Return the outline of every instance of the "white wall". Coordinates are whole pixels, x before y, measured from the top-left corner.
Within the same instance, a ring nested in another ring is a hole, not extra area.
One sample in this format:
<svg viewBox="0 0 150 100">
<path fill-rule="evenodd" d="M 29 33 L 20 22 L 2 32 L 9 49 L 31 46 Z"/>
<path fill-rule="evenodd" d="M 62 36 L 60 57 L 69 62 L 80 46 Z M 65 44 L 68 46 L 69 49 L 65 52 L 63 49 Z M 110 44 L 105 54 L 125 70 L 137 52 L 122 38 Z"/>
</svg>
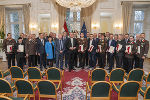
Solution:
<svg viewBox="0 0 150 100">
<path fill-rule="evenodd" d="M 38 23 L 40 23 L 39 19 L 39 15 L 42 14 L 50 14 L 50 22 L 51 24 L 58 23 L 58 14 L 56 10 L 55 8 L 54 10 L 54 6 L 52 2 L 51 4 L 52 0 L 2 0 L 4 1 L 0 1 L 0 5 L 7 5 L 18 4 L 22 4 L 31 3 L 30 16 L 30 24 L 34 24 L 38 25 Z M 39 29 L 38 28 L 35 30 L 31 32 L 38 35 Z M 56 30 L 55 28 L 55 30 L 50 27 L 50 31 L 56 32 L 57 34 L 58 30 L 58 29 Z"/>
</svg>

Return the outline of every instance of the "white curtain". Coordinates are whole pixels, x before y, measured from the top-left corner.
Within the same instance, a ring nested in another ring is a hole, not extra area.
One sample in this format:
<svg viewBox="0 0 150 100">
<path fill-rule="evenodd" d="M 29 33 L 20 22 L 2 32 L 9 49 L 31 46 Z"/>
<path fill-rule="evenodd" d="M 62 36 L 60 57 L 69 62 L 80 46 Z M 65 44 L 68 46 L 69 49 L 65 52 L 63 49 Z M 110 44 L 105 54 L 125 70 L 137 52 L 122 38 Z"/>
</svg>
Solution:
<svg viewBox="0 0 150 100">
<path fill-rule="evenodd" d="M 129 33 L 130 22 L 132 13 L 133 2 L 127 1 L 123 1 L 122 4 L 122 12 L 123 26 L 123 34 Z"/>
<path fill-rule="evenodd" d="M 91 32 L 91 23 L 92 15 L 94 12 L 97 6 L 98 2 L 97 0 L 94 4 L 89 7 L 83 8 L 81 10 L 81 25 L 80 25 L 82 29 L 83 23 L 84 21 L 88 32 Z"/>
<path fill-rule="evenodd" d="M 23 7 L 24 22 L 25 32 L 25 33 L 29 34 L 29 30 L 30 16 L 30 10 L 31 4 L 24 4 Z"/>
<path fill-rule="evenodd" d="M 66 12 L 67 8 L 63 7 L 59 5 L 58 6 L 59 21 L 59 33 L 62 33 L 64 30 L 64 26 L 63 28 L 64 24 L 66 17 Z"/>
<path fill-rule="evenodd" d="M 0 6 L 0 30 L 1 28 L 5 23 L 5 7 L 4 6 Z"/>
</svg>

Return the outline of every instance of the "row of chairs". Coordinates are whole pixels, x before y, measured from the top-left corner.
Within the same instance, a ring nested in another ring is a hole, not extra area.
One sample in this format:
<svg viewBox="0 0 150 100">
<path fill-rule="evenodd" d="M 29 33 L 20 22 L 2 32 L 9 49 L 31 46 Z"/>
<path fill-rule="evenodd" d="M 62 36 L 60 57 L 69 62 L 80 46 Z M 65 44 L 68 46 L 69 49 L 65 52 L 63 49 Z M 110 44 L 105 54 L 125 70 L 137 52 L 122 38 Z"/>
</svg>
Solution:
<svg viewBox="0 0 150 100">
<path fill-rule="evenodd" d="M 150 84 L 150 72 L 147 77 L 146 75 L 145 77 L 144 72 L 142 69 L 134 69 L 129 72 L 129 74 L 126 74 L 123 68 L 117 68 L 111 71 L 108 75 L 105 69 L 98 68 L 91 71 L 89 71 L 89 81 L 87 82 L 86 93 L 86 100 L 87 98 L 87 94 L 89 90 L 90 92 L 90 100 L 96 99 L 101 100 L 106 100 L 104 99 L 110 100 L 110 96 L 111 92 L 110 92 L 113 88 L 118 94 L 118 100 L 123 100 L 121 99 L 128 100 L 138 100 L 138 93 L 140 92 L 144 98 L 145 100 L 150 99 L 150 94 L 149 96 L 150 88 L 150 87 L 147 87 L 148 84 Z M 143 78 L 146 82 L 146 86 L 142 87 Z M 124 80 L 126 77 L 127 82 L 124 82 Z M 107 80 L 108 82 L 105 81 Z"/>
<path fill-rule="evenodd" d="M 60 84 L 58 85 L 54 84 L 52 81 L 48 80 L 41 80 L 36 84 L 34 84 L 29 81 L 24 79 L 20 79 L 16 81 L 13 87 L 12 87 L 8 81 L 4 79 L 0 79 L 0 100 L 3 98 L 3 99 L 8 100 L 24 100 L 28 99 L 30 100 L 30 97 L 34 98 L 34 100 L 35 100 L 35 91 L 38 90 L 39 98 L 39 100 L 40 100 L 41 97 L 46 98 L 55 98 L 57 100 L 57 92 L 60 88 Z M 13 93 L 16 89 L 17 91 L 17 98 L 13 97 Z"/>
<path fill-rule="evenodd" d="M 134 83 L 132 82 L 138 82 L 140 87 L 142 86 L 142 82 L 143 78 L 146 79 L 146 88 L 149 81 L 150 83 L 150 79 L 149 77 L 150 75 L 147 76 L 147 79 L 145 75 L 144 77 L 144 71 L 141 69 L 135 69 L 129 72 L 128 76 L 122 68 L 118 68 L 111 71 L 108 75 L 105 69 L 98 68 L 91 71 L 89 71 L 89 76 L 88 74 L 89 81 L 87 83 L 87 90 L 92 90 L 91 86 L 100 81 L 104 83 L 104 82 L 107 78 L 109 82 L 110 83 L 112 88 L 117 92 L 119 93 L 118 90 L 121 89 L 120 85 L 115 85 L 119 83 L 124 83 L 124 79 L 126 78 L 128 82 Z M 41 74 L 40 70 L 38 68 L 34 67 L 29 68 L 23 75 L 23 70 L 16 66 L 14 66 L 9 69 L 9 70 L 4 73 L 0 73 L 3 75 L 0 75 L 1 76 L 8 75 L 9 72 L 12 78 L 11 79 L 12 81 L 17 80 L 24 79 L 24 77 L 27 73 L 28 77 L 28 80 L 31 81 L 41 81 L 43 76 L 46 75 L 47 79 L 47 80 L 51 80 L 53 82 L 59 82 L 60 85 L 58 86 L 61 86 L 61 90 L 62 92 L 62 85 L 63 73 L 64 73 L 62 70 L 62 72 L 58 69 L 54 67 L 48 69 L 44 71 L 45 72 Z M 145 87 L 142 87 L 140 93 L 147 94 L 143 92 L 147 91 Z M 61 92 L 61 97 L 62 97 L 62 93 Z M 88 85 L 91 83 L 92 85 Z M 92 96 L 91 94 L 90 99 Z M 111 88 L 110 89 L 111 91 Z"/>
<path fill-rule="evenodd" d="M 1 79 L 5 77 L 3 77 L 5 75 L 5 76 L 7 75 L 11 75 L 11 84 L 8 86 L 13 86 L 14 89 L 14 81 L 18 82 L 19 81 L 23 81 L 28 82 L 28 85 L 29 83 L 32 87 L 31 82 L 40 82 L 44 81 L 43 85 L 44 83 L 45 85 L 47 81 L 48 82 L 55 85 L 56 88 L 55 89 L 56 90 L 60 89 L 61 91 L 61 100 L 62 98 L 62 83 L 64 71 L 60 71 L 58 68 L 52 67 L 46 70 L 42 73 L 41 73 L 39 69 L 35 67 L 31 67 L 27 69 L 27 71 L 23 73 L 23 71 L 20 67 L 14 66 L 13 66 L 5 72 L 4 73 L 0 72 L 0 76 L 2 76 Z M 27 74 L 28 78 L 28 81 L 24 79 Z M 46 78 L 45 79 L 47 79 L 48 80 L 44 80 L 43 76 L 44 77 L 45 76 L 46 74 Z M 0 90 L 0 94 L 7 92 L 5 91 L 6 92 L 1 92 Z M 44 97 L 52 97 L 50 96 L 44 95 L 46 96 Z M 2 88 L 5 85 L 1 85 Z M 28 96 L 33 97 L 33 94 L 32 96 L 30 95 Z M 56 96 L 51 96 L 54 97 L 58 97 Z M 32 85 L 35 86 L 35 84 Z M 19 94 L 18 97 L 20 97 Z M 25 84 L 24 86 L 26 86 Z M 54 88 L 52 89 L 54 90 Z M 48 86 L 48 83 L 47 84 Z"/>
</svg>

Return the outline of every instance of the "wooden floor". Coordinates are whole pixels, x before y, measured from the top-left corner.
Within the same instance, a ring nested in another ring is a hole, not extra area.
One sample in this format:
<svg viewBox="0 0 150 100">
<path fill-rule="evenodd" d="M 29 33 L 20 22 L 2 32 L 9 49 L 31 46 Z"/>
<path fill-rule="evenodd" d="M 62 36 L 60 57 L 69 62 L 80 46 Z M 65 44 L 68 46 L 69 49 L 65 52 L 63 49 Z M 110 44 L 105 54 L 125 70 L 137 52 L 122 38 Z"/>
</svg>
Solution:
<svg viewBox="0 0 150 100">
<path fill-rule="evenodd" d="M 8 69 L 7 62 L 3 62 L 1 58 L 0 60 L 0 70 L 2 71 L 6 71 Z M 144 71 L 149 72 L 150 72 L 150 59 L 146 59 L 144 63 Z"/>
</svg>

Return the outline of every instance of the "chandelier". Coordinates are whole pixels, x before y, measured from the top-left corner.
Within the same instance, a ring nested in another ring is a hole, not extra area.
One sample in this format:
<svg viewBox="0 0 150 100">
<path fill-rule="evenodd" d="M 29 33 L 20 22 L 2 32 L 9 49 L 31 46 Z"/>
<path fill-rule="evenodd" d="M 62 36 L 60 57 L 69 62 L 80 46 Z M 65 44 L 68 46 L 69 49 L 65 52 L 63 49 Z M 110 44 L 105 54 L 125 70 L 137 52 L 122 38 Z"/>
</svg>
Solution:
<svg viewBox="0 0 150 100">
<path fill-rule="evenodd" d="M 85 8 L 90 6 L 97 0 L 56 0 L 57 3 L 62 6 L 68 8 L 70 8 L 71 11 L 76 11 L 74 12 L 78 11 L 81 11 L 81 8 Z"/>
</svg>

